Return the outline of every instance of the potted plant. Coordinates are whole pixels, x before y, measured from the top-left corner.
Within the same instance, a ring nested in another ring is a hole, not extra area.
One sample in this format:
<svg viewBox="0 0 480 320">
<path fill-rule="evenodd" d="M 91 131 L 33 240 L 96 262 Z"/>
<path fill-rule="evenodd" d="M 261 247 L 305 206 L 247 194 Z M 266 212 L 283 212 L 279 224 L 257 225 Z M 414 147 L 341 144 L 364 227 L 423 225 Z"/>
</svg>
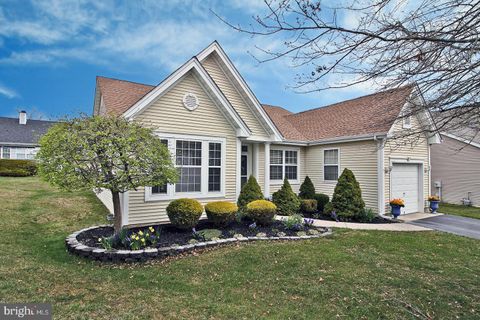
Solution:
<svg viewBox="0 0 480 320">
<path fill-rule="evenodd" d="M 428 200 L 430 204 L 430 209 L 431 213 L 437 213 L 437 211 L 439 207 L 440 198 L 437 196 L 430 196 L 429 195 Z"/>
<path fill-rule="evenodd" d="M 401 211 L 401 207 L 403 207 L 405 206 L 404 201 L 403 199 L 397 198 L 396 199 L 392 199 L 389 203 L 392 209 L 392 214 L 395 219 L 400 215 Z"/>
</svg>

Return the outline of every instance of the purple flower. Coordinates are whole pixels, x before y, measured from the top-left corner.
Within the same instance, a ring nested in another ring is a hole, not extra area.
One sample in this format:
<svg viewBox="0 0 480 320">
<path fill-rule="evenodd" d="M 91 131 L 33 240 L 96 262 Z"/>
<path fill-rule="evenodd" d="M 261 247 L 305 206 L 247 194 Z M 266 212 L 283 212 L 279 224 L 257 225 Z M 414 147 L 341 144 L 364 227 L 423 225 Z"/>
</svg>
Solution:
<svg viewBox="0 0 480 320">
<path fill-rule="evenodd" d="M 332 220 L 333 218 L 336 222 L 340 221 L 338 219 L 337 213 L 336 215 L 336 211 L 332 211 L 331 214 Z"/>
<path fill-rule="evenodd" d="M 308 218 L 304 218 L 304 224 L 308 227 L 313 225 L 314 221 L 314 219 Z"/>
<path fill-rule="evenodd" d="M 257 226 L 255 222 L 254 222 L 248 226 L 250 229 L 256 229 Z"/>
</svg>

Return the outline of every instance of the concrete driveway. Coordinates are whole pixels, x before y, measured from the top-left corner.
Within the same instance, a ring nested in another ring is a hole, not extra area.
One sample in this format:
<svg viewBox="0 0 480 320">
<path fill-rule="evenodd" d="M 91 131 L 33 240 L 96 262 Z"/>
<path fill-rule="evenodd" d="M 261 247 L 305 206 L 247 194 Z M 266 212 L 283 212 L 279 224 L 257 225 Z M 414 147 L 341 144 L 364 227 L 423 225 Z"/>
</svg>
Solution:
<svg viewBox="0 0 480 320">
<path fill-rule="evenodd" d="M 450 215 L 440 215 L 407 222 L 409 224 L 437 230 L 467 237 L 478 239 L 480 239 L 480 219 L 475 219 Z"/>
</svg>

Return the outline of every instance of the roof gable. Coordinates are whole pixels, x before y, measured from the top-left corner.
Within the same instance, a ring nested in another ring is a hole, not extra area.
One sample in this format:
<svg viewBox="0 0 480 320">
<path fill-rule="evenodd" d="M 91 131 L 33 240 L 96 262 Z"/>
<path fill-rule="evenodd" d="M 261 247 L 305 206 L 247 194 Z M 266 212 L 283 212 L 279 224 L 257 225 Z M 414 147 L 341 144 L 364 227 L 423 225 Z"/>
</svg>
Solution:
<svg viewBox="0 0 480 320">
<path fill-rule="evenodd" d="M 246 82 L 243 78 L 218 42 L 216 40 L 196 56 L 200 62 L 204 61 L 214 53 L 225 67 L 225 71 L 229 74 L 230 78 L 235 83 L 235 87 L 238 88 L 240 95 L 246 100 L 247 104 L 250 108 L 250 112 L 254 113 L 257 119 L 259 119 L 266 131 L 274 137 L 274 140 L 281 141 L 282 139 L 282 135 L 264 109 Z"/>
</svg>

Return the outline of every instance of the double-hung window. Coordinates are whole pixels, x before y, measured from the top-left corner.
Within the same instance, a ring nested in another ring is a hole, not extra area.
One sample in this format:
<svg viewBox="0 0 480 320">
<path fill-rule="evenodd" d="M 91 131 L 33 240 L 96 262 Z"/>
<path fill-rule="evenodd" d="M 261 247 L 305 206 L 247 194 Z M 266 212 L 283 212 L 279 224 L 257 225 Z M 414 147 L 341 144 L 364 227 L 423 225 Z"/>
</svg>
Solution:
<svg viewBox="0 0 480 320">
<path fill-rule="evenodd" d="M 336 181 L 338 180 L 339 170 L 339 149 L 327 149 L 329 150 L 324 150 L 324 180 L 327 181 Z"/>
<path fill-rule="evenodd" d="M 294 181 L 298 180 L 298 150 L 287 150 L 271 149 L 270 152 L 270 180 L 282 180 L 286 178 L 291 181 Z"/>
<path fill-rule="evenodd" d="M 178 178 L 175 184 L 168 184 L 146 188 L 146 200 L 157 200 L 190 196 L 201 197 L 218 196 L 223 194 L 224 186 L 225 139 L 221 138 L 195 137 L 189 138 L 189 136 L 177 135 L 179 136 L 165 137 L 161 139 L 162 143 L 168 147 L 173 159 L 173 162 L 178 172 Z"/>
<path fill-rule="evenodd" d="M 176 140 L 176 160 L 175 164 L 179 173 L 179 179 L 175 186 L 175 192 L 201 192 L 202 164 L 202 142 L 200 141 Z"/>
<path fill-rule="evenodd" d="M 208 192 L 212 192 L 216 191 L 217 192 L 221 191 L 221 181 L 222 151 L 222 147 L 221 143 L 209 142 L 209 151 L 208 184 Z"/>
</svg>

